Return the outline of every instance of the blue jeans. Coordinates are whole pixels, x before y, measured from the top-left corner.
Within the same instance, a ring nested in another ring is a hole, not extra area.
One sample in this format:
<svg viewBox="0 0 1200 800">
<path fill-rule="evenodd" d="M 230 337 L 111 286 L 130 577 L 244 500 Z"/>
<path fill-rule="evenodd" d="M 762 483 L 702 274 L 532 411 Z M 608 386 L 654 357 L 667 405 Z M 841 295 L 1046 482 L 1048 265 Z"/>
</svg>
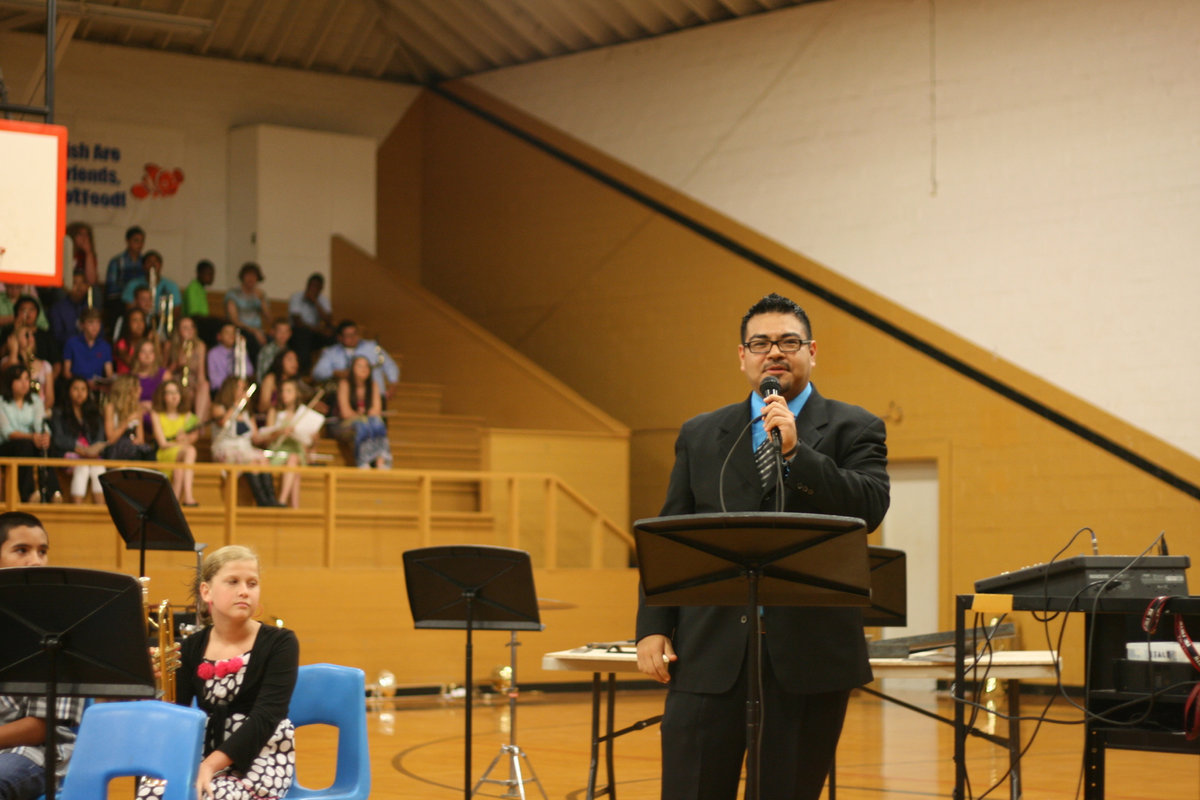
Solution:
<svg viewBox="0 0 1200 800">
<path fill-rule="evenodd" d="M 0 753 L 0 800 L 31 800 L 42 795 L 45 787 L 43 767 L 39 766 L 29 759 L 12 753 Z"/>
</svg>

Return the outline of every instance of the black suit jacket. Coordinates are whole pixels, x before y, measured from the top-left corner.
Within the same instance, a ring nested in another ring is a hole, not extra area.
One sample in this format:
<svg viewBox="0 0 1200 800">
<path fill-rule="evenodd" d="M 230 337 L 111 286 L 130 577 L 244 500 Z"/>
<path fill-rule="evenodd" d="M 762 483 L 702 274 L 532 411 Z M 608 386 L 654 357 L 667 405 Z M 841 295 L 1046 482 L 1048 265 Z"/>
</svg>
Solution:
<svg viewBox="0 0 1200 800">
<path fill-rule="evenodd" d="M 785 481 L 784 511 L 852 516 L 864 518 L 870 531 L 880 524 L 889 506 L 889 479 L 886 470 L 886 433 L 883 421 L 861 408 L 822 397 L 815 388 L 796 420 L 800 445 Z M 749 431 L 738 441 L 751 416 L 748 400 L 694 418 L 685 423 L 676 441 L 676 457 L 662 516 L 722 512 L 718 489 L 722 465 L 732 449 L 724 480 L 726 511 L 775 511 L 774 489 L 765 490 L 755 465 Z M 871 681 L 860 609 L 766 607 L 764 611 L 765 656 L 783 686 L 791 692 L 814 693 L 849 689 Z M 652 607 L 639 597 L 637 639 L 656 633 L 670 637 L 679 659 L 672 666 L 672 687 L 681 691 L 716 694 L 730 690 L 739 675 L 751 626 L 742 607 Z"/>
</svg>

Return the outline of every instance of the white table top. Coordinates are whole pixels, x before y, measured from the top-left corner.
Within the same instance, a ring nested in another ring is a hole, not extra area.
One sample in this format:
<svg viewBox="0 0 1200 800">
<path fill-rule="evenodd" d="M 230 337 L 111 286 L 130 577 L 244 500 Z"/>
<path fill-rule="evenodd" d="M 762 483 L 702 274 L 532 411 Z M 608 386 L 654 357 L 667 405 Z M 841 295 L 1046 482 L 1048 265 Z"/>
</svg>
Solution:
<svg viewBox="0 0 1200 800">
<path fill-rule="evenodd" d="M 610 645 L 586 646 L 543 654 L 542 669 L 554 671 L 576 671 L 610 673 L 637 671 L 635 646 L 628 643 Z M 990 656 L 990 665 L 987 657 L 979 659 L 978 670 L 987 670 L 989 677 L 1000 679 L 1055 678 L 1054 655 L 1052 651 L 1038 650 L 1034 651 L 995 651 Z M 871 658 L 870 663 L 876 678 L 945 678 L 954 676 L 953 657 L 941 652 L 907 658 Z M 967 659 L 968 679 L 975 659 Z"/>
</svg>

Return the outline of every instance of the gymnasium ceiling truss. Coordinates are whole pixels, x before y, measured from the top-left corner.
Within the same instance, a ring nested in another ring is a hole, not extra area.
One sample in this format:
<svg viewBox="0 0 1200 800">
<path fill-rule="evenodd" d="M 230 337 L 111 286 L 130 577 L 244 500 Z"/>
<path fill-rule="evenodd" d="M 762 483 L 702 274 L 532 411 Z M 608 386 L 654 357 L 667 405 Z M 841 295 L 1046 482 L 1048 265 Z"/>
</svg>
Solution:
<svg viewBox="0 0 1200 800">
<path fill-rule="evenodd" d="M 217 58 L 402 83 L 428 85 L 481 72 L 657 36 L 806 3 L 814 0 L 56 0 L 58 57 L 72 40 Z M 48 0 L 0 0 L 0 30 L 46 34 Z"/>
</svg>

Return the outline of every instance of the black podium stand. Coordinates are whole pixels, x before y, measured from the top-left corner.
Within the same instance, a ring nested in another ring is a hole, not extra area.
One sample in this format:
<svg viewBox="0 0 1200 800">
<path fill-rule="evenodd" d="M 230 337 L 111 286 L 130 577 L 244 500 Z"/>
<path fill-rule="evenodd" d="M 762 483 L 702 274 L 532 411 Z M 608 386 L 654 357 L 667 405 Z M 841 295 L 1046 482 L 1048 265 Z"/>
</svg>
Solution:
<svg viewBox="0 0 1200 800">
<path fill-rule="evenodd" d="M 127 468 L 106 471 L 99 479 L 110 515 L 128 549 L 140 550 L 139 575 L 145 576 L 145 554 L 147 550 L 172 550 L 195 551 L 195 543 L 188 524 L 172 488 L 170 480 L 162 472 L 140 468 Z"/>
<path fill-rule="evenodd" d="M 154 698 L 155 684 L 145 640 L 146 623 L 139 582 L 128 575 L 91 570 L 52 567 L 0 569 L 0 642 L 4 642 L 0 665 L 0 694 L 45 696 L 48 707 L 45 757 L 46 797 L 54 797 L 57 762 L 56 702 L 60 696 L 86 696 L 120 698 Z"/>
<path fill-rule="evenodd" d="M 761 728 L 761 606 L 865 607 L 871 603 L 865 522 L 859 518 L 795 513 L 743 512 L 652 518 L 633 523 L 643 590 L 648 605 L 693 606 L 744 606 L 753 624 L 747 644 L 748 693 L 747 714 L 746 800 L 759 800 L 759 743 Z"/>
<path fill-rule="evenodd" d="M 462 545 L 423 548 L 403 553 L 407 592 L 416 629 L 466 629 L 465 660 L 465 692 L 464 797 L 469 800 L 472 794 L 471 760 L 473 667 L 472 631 L 476 629 L 516 631 L 542 629 L 534 586 L 531 559 L 527 552 L 503 547 Z"/>
</svg>

